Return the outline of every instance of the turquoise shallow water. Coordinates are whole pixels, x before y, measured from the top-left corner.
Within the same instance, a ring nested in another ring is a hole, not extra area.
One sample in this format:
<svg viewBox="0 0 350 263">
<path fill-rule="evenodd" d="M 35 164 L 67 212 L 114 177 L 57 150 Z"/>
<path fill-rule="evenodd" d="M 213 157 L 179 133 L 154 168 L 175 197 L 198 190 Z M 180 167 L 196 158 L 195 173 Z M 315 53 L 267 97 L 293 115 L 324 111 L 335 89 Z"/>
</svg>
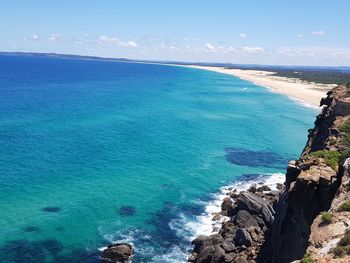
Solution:
<svg viewBox="0 0 350 263">
<path fill-rule="evenodd" d="M 137 252 L 133 262 L 182 262 L 189 247 L 191 229 L 184 226 L 197 218 L 204 210 L 205 205 L 222 185 L 263 174 L 283 172 L 288 159 L 296 158 L 305 144 L 307 131 L 312 125 L 316 111 L 299 105 L 284 96 L 272 93 L 263 88 L 231 76 L 195 69 L 157 65 L 13 56 L 0 56 L 0 262 L 98 262 L 98 249 L 113 241 L 133 241 Z"/>
</svg>

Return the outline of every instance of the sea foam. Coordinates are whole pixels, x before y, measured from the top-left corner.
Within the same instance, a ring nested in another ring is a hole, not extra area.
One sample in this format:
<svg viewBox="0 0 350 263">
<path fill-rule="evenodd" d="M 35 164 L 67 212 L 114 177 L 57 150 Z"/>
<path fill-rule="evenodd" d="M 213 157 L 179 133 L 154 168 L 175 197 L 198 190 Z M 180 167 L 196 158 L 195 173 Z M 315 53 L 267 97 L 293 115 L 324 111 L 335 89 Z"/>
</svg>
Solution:
<svg viewBox="0 0 350 263">
<path fill-rule="evenodd" d="M 195 218 L 195 220 L 190 220 L 184 223 L 185 232 L 192 233 L 187 238 L 191 240 L 201 235 L 209 235 L 218 232 L 222 223 L 228 218 L 223 216 L 220 220 L 214 221 L 212 219 L 214 214 L 220 213 L 221 209 L 221 204 L 224 198 L 228 196 L 226 195 L 235 188 L 239 192 L 248 190 L 251 185 L 255 183 L 268 186 L 273 190 L 277 190 L 276 186 L 279 183 L 283 183 L 285 179 L 284 174 L 278 173 L 272 174 L 264 174 L 260 175 L 255 178 L 250 178 L 246 180 L 241 181 L 225 186 L 221 187 L 219 191 L 212 195 L 212 199 L 206 205 L 203 213 Z"/>
</svg>

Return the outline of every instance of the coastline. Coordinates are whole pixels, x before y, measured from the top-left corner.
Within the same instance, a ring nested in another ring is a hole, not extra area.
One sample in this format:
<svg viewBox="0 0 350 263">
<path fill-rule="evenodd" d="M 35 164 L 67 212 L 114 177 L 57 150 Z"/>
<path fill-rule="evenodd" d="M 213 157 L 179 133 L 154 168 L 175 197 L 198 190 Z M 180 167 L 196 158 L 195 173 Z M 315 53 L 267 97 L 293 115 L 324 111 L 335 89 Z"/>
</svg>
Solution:
<svg viewBox="0 0 350 263">
<path fill-rule="evenodd" d="M 349 143 L 347 138 L 349 131 L 343 129 L 349 125 L 350 103 L 348 92 L 350 85 L 340 85 L 330 91 L 321 102 L 324 107 L 321 113 L 317 116 L 314 128 L 309 130 L 307 143 L 299 158 L 289 162 L 285 176 L 284 184 L 277 187 L 279 191 L 270 188 L 266 183 L 256 183 L 248 189 L 232 188 L 222 188 L 221 212 L 214 214 L 213 221 L 219 219 L 221 224 L 219 231 L 215 230 L 209 235 L 199 235 L 192 242 L 193 248 L 190 252 L 188 261 L 194 263 L 210 262 L 214 263 L 223 262 L 304 262 L 349 262 L 349 240 L 348 216 L 350 212 L 349 205 Z M 333 164 L 329 163 L 325 156 L 329 153 L 336 153 L 340 156 L 335 158 Z M 341 131 L 335 135 L 331 134 L 335 129 Z M 322 152 L 322 157 L 314 153 Z M 258 184 L 263 185 L 257 189 Z"/>
<path fill-rule="evenodd" d="M 221 228 L 222 224 L 226 221 L 230 220 L 230 217 L 223 216 L 219 218 L 215 218 L 221 211 L 221 205 L 223 201 L 230 193 L 235 188 L 237 192 L 246 191 L 254 184 L 260 186 L 264 185 L 269 187 L 270 189 L 274 191 L 278 190 L 277 187 L 278 184 L 283 184 L 285 180 L 285 175 L 281 173 L 262 173 L 256 177 L 250 178 L 246 178 L 242 177 L 230 184 L 222 186 L 217 192 L 211 194 L 212 198 L 207 203 L 205 206 L 204 211 L 201 215 L 196 216 L 195 221 L 189 221 L 184 224 L 186 230 L 192 234 L 189 238 L 190 242 L 199 236 L 206 235 L 217 234 Z"/>
<path fill-rule="evenodd" d="M 305 106 L 310 106 L 314 108 L 320 108 L 319 104 L 321 99 L 327 95 L 325 94 L 337 85 L 335 84 L 322 84 L 304 81 L 295 78 L 291 78 L 275 76 L 273 72 L 266 71 L 260 70 L 254 70 L 232 69 L 222 67 L 212 66 L 184 65 L 175 65 L 179 66 L 210 71 L 229 75 L 234 76 L 253 83 L 260 86 L 264 87 L 272 91 L 280 94 L 285 95 L 294 100 L 301 103 Z"/>
</svg>

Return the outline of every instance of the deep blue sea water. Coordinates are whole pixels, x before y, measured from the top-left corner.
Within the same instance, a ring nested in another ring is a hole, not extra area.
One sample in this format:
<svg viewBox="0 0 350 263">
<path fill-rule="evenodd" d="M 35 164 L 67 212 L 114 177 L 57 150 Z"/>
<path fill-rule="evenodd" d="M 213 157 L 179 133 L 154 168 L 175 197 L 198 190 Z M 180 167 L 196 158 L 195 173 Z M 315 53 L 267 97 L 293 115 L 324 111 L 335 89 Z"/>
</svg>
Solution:
<svg viewBox="0 0 350 263">
<path fill-rule="evenodd" d="M 134 262 L 185 262 L 192 236 L 201 232 L 199 217 L 220 187 L 242 180 L 284 172 L 288 160 L 297 157 L 305 144 L 308 129 L 312 127 L 317 111 L 298 104 L 286 97 L 232 76 L 201 70 L 171 66 L 117 62 L 12 56 L 0 56 L 0 262 L 98 262 L 98 249 L 114 241 L 130 241 L 137 247 Z"/>
</svg>

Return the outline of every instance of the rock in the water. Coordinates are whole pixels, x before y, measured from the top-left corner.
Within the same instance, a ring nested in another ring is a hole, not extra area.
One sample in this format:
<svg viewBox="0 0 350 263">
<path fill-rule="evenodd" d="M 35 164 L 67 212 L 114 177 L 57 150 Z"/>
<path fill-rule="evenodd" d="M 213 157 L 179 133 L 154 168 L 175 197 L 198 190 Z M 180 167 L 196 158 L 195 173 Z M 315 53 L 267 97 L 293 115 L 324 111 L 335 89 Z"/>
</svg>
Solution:
<svg viewBox="0 0 350 263">
<path fill-rule="evenodd" d="M 283 189 L 283 184 L 279 183 L 278 184 L 277 182 L 276 187 L 279 191 L 282 191 Z"/>
<path fill-rule="evenodd" d="M 111 263 L 122 262 L 128 261 L 133 254 L 134 254 L 134 250 L 132 246 L 130 244 L 124 243 L 119 243 L 110 245 L 102 252 L 101 257 L 102 261 Z"/>
<path fill-rule="evenodd" d="M 219 213 L 218 213 L 214 214 L 214 215 L 212 219 L 212 221 L 217 221 L 221 219 L 222 217 L 223 216 Z"/>
<path fill-rule="evenodd" d="M 221 210 L 226 211 L 232 208 L 233 204 L 233 202 L 229 197 L 225 197 L 227 198 L 224 198 L 223 203 L 221 205 Z"/>
<path fill-rule="evenodd" d="M 258 185 L 254 184 L 253 185 L 252 184 L 248 190 L 249 192 L 254 193 L 257 191 L 257 186 Z"/>
<path fill-rule="evenodd" d="M 250 235 L 247 230 L 243 228 L 239 228 L 236 232 L 235 243 L 237 246 L 243 246 L 250 247 L 252 244 L 252 240 Z"/>
<path fill-rule="evenodd" d="M 188 257 L 187 261 L 190 262 L 196 262 L 197 260 L 198 254 L 195 252 L 194 252 Z"/>
<path fill-rule="evenodd" d="M 258 192 L 271 191 L 271 188 L 265 185 L 259 187 L 255 190 Z"/>
</svg>

